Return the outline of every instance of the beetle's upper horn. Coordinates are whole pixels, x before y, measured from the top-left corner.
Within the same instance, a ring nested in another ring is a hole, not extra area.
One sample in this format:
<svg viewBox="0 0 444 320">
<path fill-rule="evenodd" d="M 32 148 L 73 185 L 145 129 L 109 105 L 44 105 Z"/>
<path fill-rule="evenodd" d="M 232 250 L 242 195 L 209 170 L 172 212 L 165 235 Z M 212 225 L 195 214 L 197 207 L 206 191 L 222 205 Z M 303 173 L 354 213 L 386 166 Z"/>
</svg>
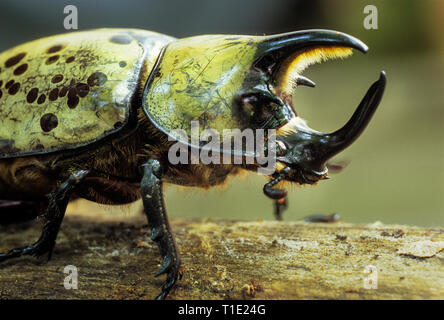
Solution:
<svg viewBox="0 0 444 320">
<path fill-rule="evenodd" d="M 302 50 L 306 48 L 320 46 L 324 47 L 329 46 L 347 47 L 356 49 L 364 53 L 368 51 L 368 47 L 363 42 L 356 38 L 341 32 L 329 30 L 314 29 L 312 30 L 308 30 L 292 32 L 275 35 L 265 36 L 265 40 L 262 44 L 262 51 L 264 55 L 271 52 L 276 52 L 284 56 L 288 55 L 298 50 Z"/>
<path fill-rule="evenodd" d="M 379 78 L 369 89 L 356 110 L 348 122 L 340 129 L 332 133 L 326 134 L 324 136 L 323 142 L 319 147 L 319 165 L 324 164 L 329 159 L 346 148 L 357 139 L 369 123 L 381 100 L 384 92 L 386 81 L 385 71 L 382 71 Z"/>
</svg>

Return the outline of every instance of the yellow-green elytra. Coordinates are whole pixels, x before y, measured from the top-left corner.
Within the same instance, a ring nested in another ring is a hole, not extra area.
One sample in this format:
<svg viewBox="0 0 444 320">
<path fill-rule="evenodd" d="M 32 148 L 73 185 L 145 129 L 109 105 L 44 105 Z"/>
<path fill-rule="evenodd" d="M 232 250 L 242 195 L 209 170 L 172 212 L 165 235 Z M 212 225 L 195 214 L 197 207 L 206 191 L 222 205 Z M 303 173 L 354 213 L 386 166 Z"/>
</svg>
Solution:
<svg viewBox="0 0 444 320">
<path fill-rule="evenodd" d="M 128 122 L 131 112 L 131 102 L 139 87 L 143 85 L 152 69 L 162 48 L 175 38 L 153 32 L 134 29 L 99 29 L 95 30 L 63 34 L 40 39 L 17 46 L 0 54 L 0 158 L 14 157 L 76 148 L 89 144 L 120 130 Z"/>
</svg>

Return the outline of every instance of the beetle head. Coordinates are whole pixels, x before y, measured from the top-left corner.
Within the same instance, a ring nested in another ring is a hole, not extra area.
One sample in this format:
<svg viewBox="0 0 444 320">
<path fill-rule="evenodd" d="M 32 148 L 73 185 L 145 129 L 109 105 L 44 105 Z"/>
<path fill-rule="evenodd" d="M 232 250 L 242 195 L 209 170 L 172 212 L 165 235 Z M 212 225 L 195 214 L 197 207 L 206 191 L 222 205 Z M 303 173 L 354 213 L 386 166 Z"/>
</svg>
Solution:
<svg viewBox="0 0 444 320">
<path fill-rule="evenodd" d="M 272 188 L 282 180 L 286 180 L 303 184 L 313 184 L 320 180 L 328 178 L 327 161 L 332 157 L 346 148 L 356 140 L 368 124 L 380 102 L 384 91 L 386 82 L 385 73 L 381 72 L 380 79 L 372 85 L 349 121 L 340 129 L 332 133 L 324 134 L 309 128 L 303 120 L 295 115 L 284 125 L 279 127 L 276 136 L 276 170 L 271 181 L 264 186 L 264 191 L 269 197 L 277 199 L 283 198 L 286 194 L 285 190 Z M 368 47 L 357 39 L 342 33 L 324 30 L 311 30 L 268 37 L 261 47 L 262 56 L 255 61 L 254 67 L 263 71 L 267 77 L 267 87 L 270 91 L 281 99 L 284 106 L 290 106 L 293 111 L 293 94 L 297 86 L 303 85 L 311 87 L 315 86 L 314 82 L 302 76 L 302 71 L 311 64 L 332 58 L 342 58 L 352 54 L 352 47 L 366 54 Z"/>
</svg>

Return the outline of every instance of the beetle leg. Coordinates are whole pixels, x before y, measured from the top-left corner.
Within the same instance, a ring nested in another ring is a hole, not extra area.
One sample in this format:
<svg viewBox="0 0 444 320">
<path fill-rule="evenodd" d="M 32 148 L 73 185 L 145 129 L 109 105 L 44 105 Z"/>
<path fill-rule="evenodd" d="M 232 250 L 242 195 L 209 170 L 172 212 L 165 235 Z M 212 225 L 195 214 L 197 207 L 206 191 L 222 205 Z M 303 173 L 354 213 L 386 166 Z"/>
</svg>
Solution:
<svg viewBox="0 0 444 320">
<path fill-rule="evenodd" d="M 43 227 L 42 233 L 38 241 L 28 247 L 12 249 L 7 254 L 0 254 L 0 262 L 7 260 L 7 259 L 19 257 L 23 255 L 30 255 L 38 257 L 48 253 L 48 260 L 50 260 L 62 220 L 63 220 L 67 205 L 74 190 L 88 173 L 90 171 L 84 170 L 79 170 L 72 173 L 67 180 L 56 187 L 52 192 L 48 194 L 48 205 L 43 215 L 42 216 L 46 221 Z"/>
<path fill-rule="evenodd" d="M 159 160 L 150 160 L 143 165 L 143 177 L 141 183 L 141 190 L 144 209 L 148 219 L 148 224 L 151 230 L 151 239 L 157 243 L 162 257 L 161 267 L 155 274 L 156 277 L 166 273 L 167 277 L 162 289 L 162 293 L 155 298 L 158 300 L 164 300 L 176 282 L 178 278 L 182 276 L 182 271 L 180 267 L 181 263 L 179 254 L 175 240 L 170 227 L 165 207 L 162 190 L 162 168 Z"/>
<path fill-rule="evenodd" d="M 287 209 L 288 205 L 288 200 L 286 196 L 280 199 L 274 200 L 274 215 L 276 219 L 276 220 L 281 221 L 283 212 Z"/>
</svg>

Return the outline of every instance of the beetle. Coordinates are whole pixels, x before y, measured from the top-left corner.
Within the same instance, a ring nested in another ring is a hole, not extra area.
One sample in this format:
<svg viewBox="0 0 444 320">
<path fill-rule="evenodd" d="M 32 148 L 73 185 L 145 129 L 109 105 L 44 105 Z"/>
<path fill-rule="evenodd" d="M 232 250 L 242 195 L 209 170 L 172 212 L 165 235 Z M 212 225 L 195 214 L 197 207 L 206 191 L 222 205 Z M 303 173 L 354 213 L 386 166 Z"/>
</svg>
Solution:
<svg viewBox="0 0 444 320">
<path fill-rule="evenodd" d="M 386 81 L 385 73 L 372 85 L 349 121 L 340 129 L 332 133 L 324 134 L 309 128 L 303 119 L 296 115 L 293 96 L 298 86 L 315 86 L 312 81 L 302 76 L 302 71 L 311 64 L 332 58 L 342 58 L 350 55 L 353 48 L 364 53 L 369 49 L 360 40 L 341 32 L 326 30 L 306 30 L 266 36 L 226 35 L 205 35 L 179 39 L 153 32 L 136 29 L 97 29 L 46 37 L 17 46 L 0 54 L 0 219 L 9 222 L 43 217 L 45 221 L 40 238 L 31 245 L 0 254 L 0 261 L 27 255 L 39 257 L 45 255 L 50 259 L 68 202 L 78 197 L 104 204 L 128 204 L 141 198 L 152 238 L 158 245 L 161 256 L 161 266 L 154 276 L 166 274 L 166 280 L 157 299 L 164 299 L 182 274 L 179 252 L 166 213 L 162 190 L 165 182 L 174 184 L 207 188 L 223 183 L 229 176 L 243 170 L 256 170 L 263 165 L 256 162 L 235 164 L 171 164 L 167 153 L 177 140 L 174 130 L 179 129 L 188 134 L 192 129 L 191 121 L 197 121 L 201 130 L 212 128 L 219 132 L 226 128 L 275 130 L 275 165 L 269 181 L 264 187 L 264 194 L 274 200 L 279 212 L 286 206 L 286 190 L 277 186 L 282 181 L 303 184 L 313 184 L 328 177 L 327 160 L 350 145 L 362 132 L 372 117 L 382 97 Z M 203 147 L 187 140 L 181 142 L 191 149 Z"/>
</svg>

